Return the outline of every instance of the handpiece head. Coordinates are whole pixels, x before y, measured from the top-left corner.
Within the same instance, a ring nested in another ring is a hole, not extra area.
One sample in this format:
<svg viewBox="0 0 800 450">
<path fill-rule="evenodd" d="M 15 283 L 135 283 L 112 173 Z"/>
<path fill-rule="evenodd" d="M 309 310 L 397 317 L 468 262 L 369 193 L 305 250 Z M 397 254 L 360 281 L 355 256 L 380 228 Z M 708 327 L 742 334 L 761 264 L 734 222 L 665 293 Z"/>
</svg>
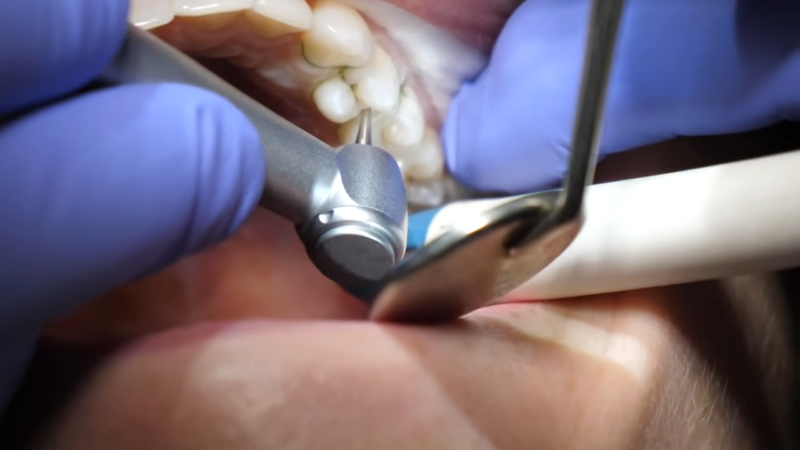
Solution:
<svg viewBox="0 0 800 450">
<path fill-rule="evenodd" d="M 306 247 L 315 264 L 324 274 L 343 285 L 372 280 L 387 273 L 404 255 L 407 225 L 407 213 L 403 178 L 396 162 L 389 154 L 371 144 L 371 119 L 369 109 L 363 112 L 357 142 L 334 152 L 328 145 L 280 116 L 230 84 L 189 57 L 150 33 L 131 27 L 128 36 L 117 57 L 101 78 L 102 84 L 126 84 L 148 82 L 174 82 L 201 87 L 225 97 L 249 118 L 260 138 L 267 162 L 265 182 L 259 204 L 296 224 Z"/>
<path fill-rule="evenodd" d="M 335 206 L 319 214 L 303 226 L 300 231 L 312 261 L 323 274 L 345 287 L 352 287 L 383 278 L 401 261 L 405 253 L 408 216 L 405 187 L 401 171 L 395 159 L 382 149 L 371 145 L 371 121 L 369 109 L 361 113 L 356 143 L 347 145 L 338 150 L 335 157 L 341 178 L 340 191 L 335 194 Z"/>
</svg>

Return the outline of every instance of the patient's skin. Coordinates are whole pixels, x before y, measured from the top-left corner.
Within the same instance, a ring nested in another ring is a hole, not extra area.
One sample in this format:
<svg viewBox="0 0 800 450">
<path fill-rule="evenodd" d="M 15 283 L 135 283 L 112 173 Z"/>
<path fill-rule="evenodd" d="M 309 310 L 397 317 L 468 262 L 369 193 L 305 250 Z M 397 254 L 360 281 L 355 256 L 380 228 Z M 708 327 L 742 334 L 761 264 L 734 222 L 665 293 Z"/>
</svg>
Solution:
<svg viewBox="0 0 800 450">
<path fill-rule="evenodd" d="M 51 328 L 27 383 L 11 412 L 11 425 L 17 437 L 44 449 L 359 449 L 770 449 L 791 448 L 789 327 L 782 291 L 772 276 L 768 275 L 559 301 L 497 305 L 473 313 L 458 323 L 435 327 L 412 327 L 362 322 L 367 310 L 326 283 L 273 283 L 281 288 L 262 293 L 264 300 L 253 306 L 222 297 L 193 309 L 191 318 L 175 305 L 171 314 L 143 314 L 132 293 L 120 311 L 107 299 Z M 796 146 L 798 126 L 749 137 L 686 141 L 609 159 L 598 179 L 610 180 L 741 157 L 746 149 Z M 301 249 L 290 246 L 293 230 L 268 213 L 260 213 L 259 224 L 274 231 L 262 244 L 285 261 L 302 261 Z M 89 358 L 85 347 L 65 344 L 66 336 L 96 342 L 110 336 L 139 336 Z M 229 320 L 203 323 L 208 318 Z"/>
</svg>

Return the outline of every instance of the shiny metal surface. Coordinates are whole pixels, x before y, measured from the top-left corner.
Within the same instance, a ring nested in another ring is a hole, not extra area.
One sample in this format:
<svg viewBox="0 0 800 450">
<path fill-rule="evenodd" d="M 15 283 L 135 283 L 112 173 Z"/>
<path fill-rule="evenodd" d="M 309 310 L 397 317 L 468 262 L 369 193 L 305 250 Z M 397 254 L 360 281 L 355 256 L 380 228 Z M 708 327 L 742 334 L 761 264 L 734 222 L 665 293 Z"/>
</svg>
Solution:
<svg viewBox="0 0 800 450">
<path fill-rule="evenodd" d="M 333 226 L 324 227 L 324 232 L 320 235 L 310 253 L 313 261 L 323 274 L 345 287 L 356 286 L 365 282 L 379 280 L 392 270 L 402 257 L 402 251 L 398 238 L 401 234 L 399 228 L 393 233 L 387 233 L 385 229 L 372 224 L 380 222 L 380 218 L 368 217 L 369 211 L 359 208 L 343 208 L 333 212 L 332 217 L 336 222 Z"/>
<path fill-rule="evenodd" d="M 362 110 L 359 116 L 359 127 L 357 131 L 357 135 L 355 141 L 356 144 L 368 145 L 372 145 L 372 119 L 371 108 L 367 108 Z"/>
<path fill-rule="evenodd" d="M 584 59 L 584 64 L 577 108 L 577 115 L 573 130 L 571 156 L 567 173 L 563 187 L 563 214 L 568 215 L 578 214 L 585 194 L 585 187 L 593 182 L 605 106 L 607 90 L 614 58 L 617 37 L 625 0 L 594 0 L 591 15 Z"/>
<path fill-rule="evenodd" d="M 600 138 L 606 93 L 624 0 L 595 0 L 592 9 L 571 153 L 568 174 L 561 190 L 528 195 L 491 209 L 441 236 L 406 259 L 386 278 L 362 291 L 373 301 L 371 316 L 372 320 L 423 323 L 453 320 L 487 304 L 522 284 L 544 268 L 568 247 L 580 230 L 582 223 L 582 204 L 586 185 L 592 182 Z"/>
<path fill-rule="evenodd" d="M 361 111 L 356 143 L 344 146 L 336 153 L 336 161 L 340 171 L 341 185 L 355 205 L 338 207 L 320 214 L 299 229 L 302 240 L 312 245 L 307 246 L 310 257 L 323 274 L 347 288 L 379 280 L 388 274 L 405 255 L 408 218 L 405 191 L 393 187 L 403 184 L 402 175 L 394 169 L 398 167 L 395 158 L 378 148 L 368 144 L 372 142 L 371 109 Z"/>
<path fill-rule="evenodd" d="M 402 258 L 405 250 L 407 227 L 407 210 L 405 188 L 399 166 L 389 154 L 379 148 L 364 144 L 350 144 L 337 151 L 291 123 L 238 90 L 192 59 L 151 34 L 131 27 L 125 44 L 100 81 L 113 84 L 127 84 L 149 82 L 176 82 L 204 88 L 223 96 L 240 109 L 253 123 L 260 136 L 267 162 L 267 172 L 260 205 L 285 217 L 297 225 L 309 253 L 322 272 L 341 283 L 350 283 L 355 279 L 375 279 L 377 270 L 383 268 L 382 276 L 391 269 L 384 261 L 391 261 L 392 266 Z M 371 141 L 369 127 L 362 127 L 358 138 L 365 142 Z M 380 265 L 366 267 L 367 261 L 382 261 Z M 360 254 L 364 254 L 364 264 L 353 259 Z M 368 111 L 365 124 L 371 124 Z M 343 227 L 334 233 L 333 228 Z"/>
</svg>

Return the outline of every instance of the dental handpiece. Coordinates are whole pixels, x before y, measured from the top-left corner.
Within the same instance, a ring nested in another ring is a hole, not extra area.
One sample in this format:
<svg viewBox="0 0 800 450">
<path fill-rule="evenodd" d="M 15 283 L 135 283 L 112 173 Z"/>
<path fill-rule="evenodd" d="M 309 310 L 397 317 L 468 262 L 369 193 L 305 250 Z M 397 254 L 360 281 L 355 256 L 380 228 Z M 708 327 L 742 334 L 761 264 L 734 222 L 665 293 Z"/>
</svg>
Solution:
<svg viewBox="0 0 800 450">
<path fill-rule="evenodd" d="M 278 115 L 240 91 L 183 53 L 151 34 L 131 27 L 126 41 L 115 59 L 99 81 L 103 83 L 124 84 L 155 82 L 176 82 L 200 87 L 221 95 L 237 107 L 250 119 L 260 136 L 267 162 L 266 177 L 260 204 L 293 222 L 313 262 L 324 275 L 346 288 L 382 278 L 403 258 L 406 246 L 408 217 L 405 186 L 398 164 L 393 157 L 381 149 L 371 145 L 369 115 L 362 114 L 360 133 L 356 143 L 346 145 L 336 150 Z"/>
</svg>

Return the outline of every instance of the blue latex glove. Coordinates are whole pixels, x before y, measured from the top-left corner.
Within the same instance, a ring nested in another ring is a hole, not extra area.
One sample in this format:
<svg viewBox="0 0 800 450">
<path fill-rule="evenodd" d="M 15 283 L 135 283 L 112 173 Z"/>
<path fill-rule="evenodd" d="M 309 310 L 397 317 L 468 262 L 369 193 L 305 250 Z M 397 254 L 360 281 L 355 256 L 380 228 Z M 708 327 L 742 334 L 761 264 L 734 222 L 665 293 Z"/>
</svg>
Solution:
<svg viewBox="0 0 800 450">
<path fill-rule="evenodd" d="M 201 250 L 225 238 L 240 225 L 257 202 L 265 173 L 265 164 L 256 131 L 240 112 L 221 98 L 201 90 L 177 85 L 145 85 L 120 87 L 74 97 L 20 117 L 10 117 L 24 108 L 67 94 L 98 75 L 118 49 L 126 29 L 127 0 L 28 0 L 0 1 L 0 411 L 21 379 L 39 330 L 45 322 L 125 282 L 157 270 L 182 256 Z"/>
<path fill-rule="evenodd" d="M 616 61 L 609 90 L 604 131 L 600 151 L 604 155 L 680 136 L 722 134 L 752 130 L 784 120 L 800 120 L 800 2 L 789 0 L 628 0 L 621 27 Z M 443 134 L 447 162 L 451 171 L 463 182 L 479 189 L 519 193 L 552 186 L 565 175 L 585 46 L 591 0 L 528 0 L 517 10 L 501 34 L 487 69 L 472 83 L 465 85 L 454 100 Z"/>
</svg>

